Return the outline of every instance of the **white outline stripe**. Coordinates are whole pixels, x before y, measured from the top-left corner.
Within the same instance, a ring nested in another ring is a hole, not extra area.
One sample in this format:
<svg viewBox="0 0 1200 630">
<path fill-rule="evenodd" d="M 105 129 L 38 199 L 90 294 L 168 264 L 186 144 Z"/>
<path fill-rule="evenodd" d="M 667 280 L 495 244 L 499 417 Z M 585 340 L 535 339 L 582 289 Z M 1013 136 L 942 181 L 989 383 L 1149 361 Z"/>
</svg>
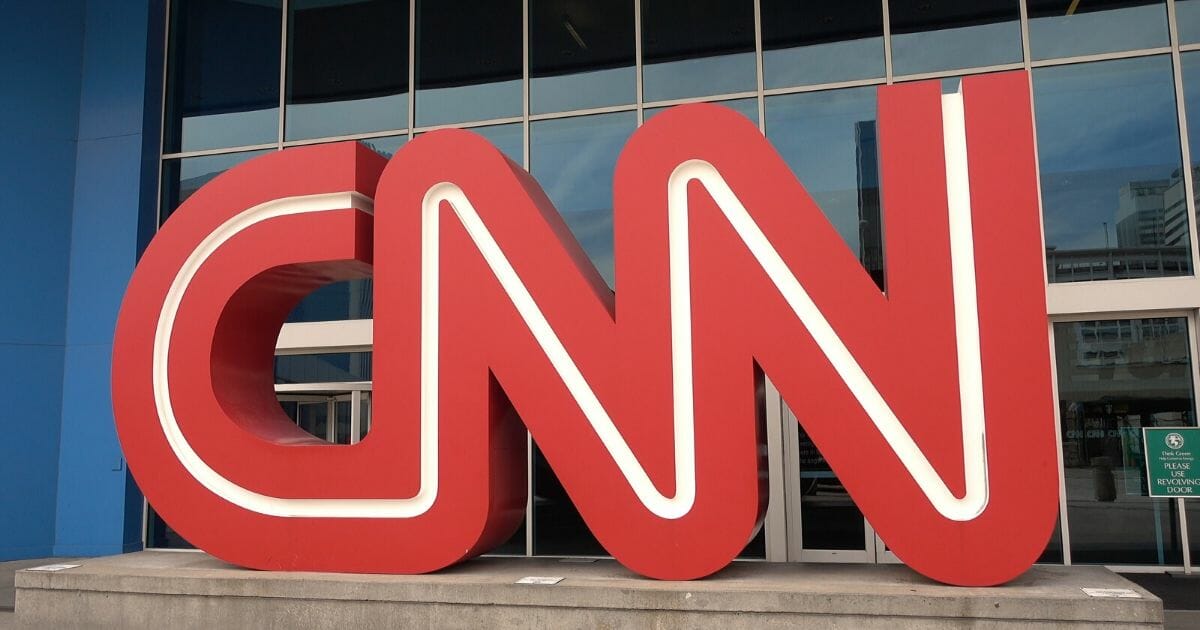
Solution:
<svg viewBox="0 0 1200 630">
<path fill-rule="evenodd" d="M 429 188 L 422 202 L 421 482 L 418 494 L 404 499 L 290 499 L 261 495 L 236 485 L 205 464 L 186 441 L 173 415 L 166 371 L 171 330 L 184 291 L 204 261 L 233 235 L 259 222 L 286 215 L 365 206 L 364 198 L 352 193 L 283 199 L 252 208 L 227 221 L 204 240 L 185 262 L 168 293 L 154 341 L 154 392 L 162 425 L 173 451 L 187 470 L 210 491 L 243 508 L 272 516 L 332 518 L 413 518 L 430 509 L 438 493 L 438 396 L 440 203 L 449 204 L 588 421 L 641 502 L 657 517 L 676 520 L 690 512 L 696 495 L 688 211 L 688 183 L 701 182 L 787 302 L 936 510 L 949 520 L 968 521 L 982 513 L 989 501 L 977 298 L 962 92 L 942 96 L 952 270 L 966 494 L 959 499 L 947 486 L 848 349 L 716 169 L 706 161 L 690 160 L 675 168 L 668 183 L 674 443 L 676 494 L 669 498 L 658 491 L 462 189 L 446 181 Z"/>
</svg>

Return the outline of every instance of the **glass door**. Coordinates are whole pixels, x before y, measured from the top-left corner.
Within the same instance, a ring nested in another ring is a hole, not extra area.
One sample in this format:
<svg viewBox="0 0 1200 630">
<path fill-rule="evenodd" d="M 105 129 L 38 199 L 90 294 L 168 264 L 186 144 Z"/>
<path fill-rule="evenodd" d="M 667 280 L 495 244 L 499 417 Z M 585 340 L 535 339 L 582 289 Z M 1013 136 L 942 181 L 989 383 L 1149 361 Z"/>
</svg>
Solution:
<svg viewBox="0 0 1200 630">
<path fill-rule="evenodd" d="M 783 404 L 783 415 L 785 445 L 785 479 L 787 510 L 788 560 L 806 562 L 898 562 L 859 510 L 816 446 L 809 438 L 787 405 Z"/>
<path fill-rule="evenodd" d="M 334 444 L 355 444 L 365 437 L 370 428 L 371 410 L 371 392 L 356 390 L 348 392 L 327 392 L 296 394 L 278 394 L 279 401 L 286 414 L 301 428 L 308 433 Z"/>
</svg>

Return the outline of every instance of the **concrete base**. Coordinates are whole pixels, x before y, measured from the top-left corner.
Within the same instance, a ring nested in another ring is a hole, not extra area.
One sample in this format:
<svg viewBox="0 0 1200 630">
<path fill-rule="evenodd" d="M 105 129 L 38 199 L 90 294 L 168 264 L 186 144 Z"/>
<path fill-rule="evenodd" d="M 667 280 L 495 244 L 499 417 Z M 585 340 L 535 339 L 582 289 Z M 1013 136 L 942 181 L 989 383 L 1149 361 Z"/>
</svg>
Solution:
<svg viewBox="0 0 1200 630">
<path fill-rule="evenodd" d="M 258 572 L 236 568 L 201 553 L 146 552 L 80 561 L 81 567 L 53 573 L 22 571 L 15 576 L 17 627 L 93 628 L 135 627 L 184 628 L 627 628 L 774 628 L 809 627 L 858 629 L 935 628 L 1161 628 L 1163 620 L 1162 602 L 1148 591 L 1100 567 L 1036 567 L 1010 585 L 990 589 L 958 588 L 936 584 L 899 565 L 840 565 L 737 563 L 711 578 L 692 582 L 663 582 L 639 578 L 612 561 L 585 563 L 523 558 L 484 558 L 428 576 L 401 576 Z M 1140 596 L 1134 599 L 1094 598 L 1082 592 L 1082 587 L 1131 589 Z M 564 577 L 555 585 L 514 584 L 527 575 Z"/>
</svg>

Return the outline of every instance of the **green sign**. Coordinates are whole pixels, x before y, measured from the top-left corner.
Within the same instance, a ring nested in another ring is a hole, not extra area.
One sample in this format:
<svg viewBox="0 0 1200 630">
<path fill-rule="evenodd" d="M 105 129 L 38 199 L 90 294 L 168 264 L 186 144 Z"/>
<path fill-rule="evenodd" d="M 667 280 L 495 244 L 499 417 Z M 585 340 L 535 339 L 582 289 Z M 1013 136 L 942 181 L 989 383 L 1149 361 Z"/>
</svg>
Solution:
<svg viewBox="0 0 1200 630">
<path fill-rule="evenodd" d="M 1175 428 L 1143 428 L 1143 435 L 1150 497 L 1167 497 L 1190 498 L 1200 497 L 1200 465 L 1197 461 L 1197 456 L 1200 452 L 1200 427 L 1179 427 Z"/>
</svg>

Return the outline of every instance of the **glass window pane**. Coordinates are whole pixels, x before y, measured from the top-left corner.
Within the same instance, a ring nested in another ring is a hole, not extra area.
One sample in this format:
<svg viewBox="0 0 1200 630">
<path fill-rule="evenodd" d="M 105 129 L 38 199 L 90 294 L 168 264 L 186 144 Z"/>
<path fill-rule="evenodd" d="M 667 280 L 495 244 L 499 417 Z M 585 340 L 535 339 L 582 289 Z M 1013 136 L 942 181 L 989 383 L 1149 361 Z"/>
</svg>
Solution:
<svg viewBox="0 0 1200 630">
<path fill-rule="evenodd" d="M 1200 52 L 1184 52 L 1180 56 L 1185 109 L 1188 121 L 1188 141 L 1191 154 L 1191 165 L 1194 182 L 1200 173 Z M 1173 220 L 1171 226 L 1164 226 L 1167 240 L 1174 240 L 1178 238 L 1178 233 L 1189 234 L 1189 226 L 1186 221 Z M 1168 203 L 1172 208 L 1181 194 L 1173 194 Z M 1200 540 L 1196 546 L 1200 549 Z M 1183 213 L 1185 218 L 1188 213 Z"/>
<path fill-rule="evenodd" d="M 533 554 L 538 555 L 608 555 L 604 549 L 591 533 L 568 495 L 539 449 L 534 446 L 533 489 Z"/>
<path fill-rule="evenodd" d="M 523 51 L 522 4 L 521 0 L 462 0 L 455 2 L 422 1 L 417 3 L 416 126 L 429 126 L 521 116 L 523 108 L 522 83 Z"/>
<path fill-rule="evenodd" d="M 1191 264 L 1188 230 L 1176 227 L 1187 222 L 1187 207 L 1181 175 L 1181 158 L 1171 61 L 1168 55 L 1034 69 L 1033 82 L 1049 281 L 1062 282 L 1190 274 Z"/>
<path fill-rule="evenodd" d="M 756 71 L 753 3 L 748 0 L 717 3 L 699 3 L 686 0 L 643 0 L 642 6 L 643 48 L 643 81 L 644 99 L 648 102 L 751 91 L 756 90 Z"/>
<path fill-rule="evenodd" d="M 745 98 L 712 102 L 714 104 L 730 108 L 748 118 L 757 125 L 758 123 L 758 104 L 756 98 Z M 670 108 L 670 107 L 645 108 L 643 115 L 643 120 L 647 121 L 652 117 Z"/>
<path fill-rule="evenodd" d="M 401 135 L 399 136 L 392 136 L 366 139 L 359 141 L 384 157 L 391 158 L 408 140 L 408 135 Z"/>
<path fill-rule="evenodd" d="M 533 122 L 531 129 L 530 160 L 531 170 L 576 237 L 609 284 L 613 286 L 612 180 L 617 158 L 626 141 L 636 127 L 636 114 L 632 112 L 616 113 Z M 588 529 L 540 451 L 534 450 L 534 554 L 561 554 L 607 555 Z"/>
<path fill-rule="evenodd" d="M 767 137 L 881 289 L 885 286 L 882 235 L 882 220 L 876 127 L 877 111 L 875 87 L 863 87 L 767 97 L 765 103 Z"/>
<path fill-rule="evenodd" d="M 1019 19 L 1019 6 L 1016 0 L 987 0 L 972 2 L 957 2 L 950 0 L 889 0 L 889 15 L 891 23 L 893 70 L 895 75 L 916 74 L 1022 62 L 1023 57 Z"/>
<path fill-rule="evenodd" d="M 1037 561 L 1039 563 L 1062 564 L 1064 560 L 1062 544 L 1061 527 L 1061 519 L 1056 519 L 1055 527 L 1044 551 Z"/>
<path fill-rule="evenodd" d="M 1187 44 L 1200 42 L 1200 0 L 1175 0 L 1175 12 L 1180 44 Z"/>
<path fill-rule="evenodd" d="M 245 161 L 271 152 L 273 150 L 261 150 L 244 152 L 164 160 L 162 166 L 162 191 L 160 220 L 165 221 L 173 211 L 197 190 L 223 172 Z"/>
<path fill-rule="evenodd" d="M 361 319 L 370 319 L 373 315 L 373 281 L 368 278 L 333 283 L 320 287 L 307 296 L 292 310 L 287 319 L 288 323 Z"/>
<path fill-rule="evenodd" d="M 1036 60 L 1167 46 L 1169 42 L 1165 2 L 1161 0 L 1104 0 L 1085 2 L 1077 0 L 1028 0 L 1030 49 L 1032 59 Z"/>
<path fill-rule="evenodd" d="M 172 2 L 167 87 L 167 113 L 164 134 L 164 153 L 272 143 L 278 140 L 280 49 L 282 16 L 280 0 L 264 0 L 260 2 L 242 2 L 235 0 L 179 0 Z"/>
<path fill-rule="evenodd" d="M 1074 563 L 1176 565 L 1183 562 L 1175 501 L 1150 498 L 1147 493 L 1141 427 L 1194 426 L 1194 399 L 1186 318 L 1159 318 L 1055 323 L 1054 331 L 1071 556 Z"/>
<path fill-rule="evenodd" d="M 609 2 L 570 0 L 530 0 L 530 107 L 533 114 L 610 106 L 635 103 L 636 98 L 634 3 L 629 0 Z"/>
<path fill-rule="evenodd" d="M 347 353 L 312 354 L 306 355 L 281 355 L 275 357 L 275 383 L 280 384 L 313 383 L 362 382 L 372 380 L 372 352 L 352 352 Z"/>
<path fill-rule="evenodd" d="M 801 540 L 806 550 L 829 550 L 860 551 L 866 549 L 866 520 L 819 450 L 801 426 L 799 430 L 797 457 L 800 470 L 798 492 L 801 503 Z M 787 416 L 794 421 L 794 417 L 789 410 Z"/>
<path fill-rule="evenodd" d="M 470 131 L 481 135 L 518 165 L 524 165 L 524 148 L 523 127 L 521 123 L 508 124 L 471 128 Z"/>
<path fill-rule="evenodd" d="M 176 532 L 158 515 L 152 506 L 148 506 L 146 541 L 146 547 L 156 549 L 193 549 L 196 548 Z"/>
<path fill-rule="evenodd" d="M 521 123 L 509 123 L 509 124 L 474 127 L 468 129 L 468 131 L 481 135 L 510 159 L 520 166 L 524 164 L 524 151 L 523 128 Z M 423 135 L 418 132 L 417 136 Z"/>
<path fill-rule="evenodd" d="M 574 235 L 610 286 L 614 286 L 613 265 L 612 182 L 618 155 L 636 127 L 636 114 L 632 112 L 613 113 L 533 122 L 531 127 L 530 170 L 563 217 Z"/>
<path fill-rule="evenodd" d="M 766 89 L 817 84 L 884 77 L 884 62 L 882 6 L 880 2 L 846 2 L 842 0 L 821 0 L 802 2 L 791 0 L 761 0 L 763 39 L 763 62 L 764 82 Z"/>
<path fill-rule="evenodd" d="M 336 136 L 407 128 L 408 90 L 408 4 L 386 0 L 292 0 L 289 4 L 286 134 L 288 140 Z"/>
</svg>

